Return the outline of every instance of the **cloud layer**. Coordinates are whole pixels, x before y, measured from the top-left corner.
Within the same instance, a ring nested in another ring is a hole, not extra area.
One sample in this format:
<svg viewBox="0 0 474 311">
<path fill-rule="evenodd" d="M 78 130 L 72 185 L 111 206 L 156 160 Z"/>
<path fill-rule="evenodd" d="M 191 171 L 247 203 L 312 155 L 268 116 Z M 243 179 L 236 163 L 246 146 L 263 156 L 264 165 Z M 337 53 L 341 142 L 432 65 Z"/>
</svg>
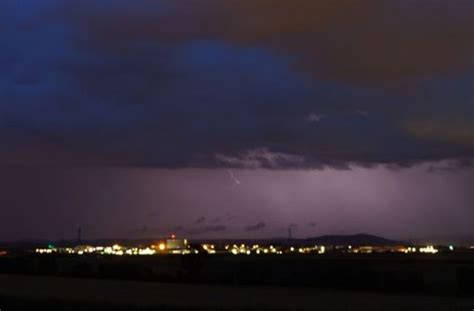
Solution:
<svg viewBox="0 0 474 311">
<path fill-rule="evenodd" d="M 22 165 L 108 165 L 164 167 L 210 167 L 299 168 L 331 166 L 344 168 L 354 163 L 362 165 L 388 164 L 405 165 L 423 161 L 453 158 L 468 164 L 474 155 L 473 54 L 474 4 L 471 0 L 401 2 L 397 1 L 261 0 L 191 0 L 85 1 L 74 3 L 62 0 L 22 1 L 5 0 L 0 3 L 0 34 L 5 41 L 0 50 L 0 161 L 2 166 Z"/>
</svg>

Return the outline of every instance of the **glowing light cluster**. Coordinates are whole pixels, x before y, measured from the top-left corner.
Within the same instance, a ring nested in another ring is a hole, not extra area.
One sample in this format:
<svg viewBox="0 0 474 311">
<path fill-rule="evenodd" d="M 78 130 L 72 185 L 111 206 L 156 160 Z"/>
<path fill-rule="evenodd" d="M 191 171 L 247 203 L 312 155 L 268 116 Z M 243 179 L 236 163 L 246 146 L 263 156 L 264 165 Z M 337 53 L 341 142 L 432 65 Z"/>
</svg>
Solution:
<svg viewBox="0 0 474 311">
<path fill-rule="evenodd" d="M 56 250 L 54 249 L 50 249 L 48 248 L 44 249 L 38 248 L 40 249 L 36 249 L 35 252 L 41 254 L 51 254 L 56 252 Z"/>
<path fill-rule="evenodd" d="M 293 255 L 319 255 L 327 253 L 339 253 L 354 254 L 359 253 L 363 254 L 378 253 L 398 253 L 413 254 L 417 253 L 434 254 L 447 251 L 451 252 L 456 251 L 453 245 L 437 248 L 432 245 L 422 246 L 405 246 L 401 245 L 393 246 L 377 246 L 337 245 L 333 246 L 313 245 L 309 246 L 305 245 L 275 245 L 247 244 L 243 243 L 239 244 L 228 244 L 223 247 L 209 243 L 200 244 L 200 247 L 193 248 L 188 244 L 187 240 L 170 239 L 166 239 L 149 246 L 141 247 L 130 247 L 117 244 L 109 246 L 95 246 L 81 245 L 73 247 L 67 247 L 59 248 L 49 244 L 47 248 L 38 248 L 34 251 L 39 254 L 56 254 L 54 253 L 77 255 L 95 255 L 134 256 L 145 256 L 165 254 L 185 255 L 190 254 L 198 254 L 201 252 L 212 255 L 217 254 L 250 255 L 280 255 L 284 254 Z M 463 251 L 463 248 L 456 247 L 457 252 Z M 0 252 L 0 256 L 6 254 L 5 252 Z"/>
<path fill-rule="evenodd" d="M 216 254 L 215 245 L 211 244 L 203 244 L 201 245 L 204 250 L 209 254 Z"/>
<path fill-rule="evenodd" d="M 231 253 L 235 255 L 242 254 L 247 255 L 256 254 L 258 255 L 263 253 L 264 254 L 283 254 L 282 248 L 278 247 L 274 247 L 273 245 L 268 246 L 268 247 L 258 245 L 260 244 L 249 245 L 241 244 L 239 245 L 235 244 L 233 245 L 226 245 L 225 248 L 226 251 Z"/>
<path fill-rule="evenodd" d="M 420 248 L 419 251 L 421 253 L 427 253 L 434 254 L 438 253 L 438 249 L 434 248 L 434 246 L 430 245 L 428 245 L 428 246 Z"/>
<path fill-rule="evenodd" d="M 110 246 L 94 246 L 82 245 L 74 247 L 69 247 L 57 248 L 50 244 L 47 248 L 38 248 L 34 251 L 39 254 L 51 254 L 56 253 L 76 255 L 86 255 L 90 254 L 123 256 L 126 255 L 132 256 L 137 255 L 145 256 L 168 253 L 175 254 L 187 254 L 191 253 L 187 245 L 187 240 L 183 240 L 183 243 L 179 244 L 182 241 L 174 239 L 173 249 L 168 249 L 167 245 L 164 241 L 154 245 L 143 247 L 128 247 L 117 244 Z M 180 244 L 184 246 L 184 248 L 180 248 Z"/>
<path fill-rule="evenodd" d="M 298 248 L 298 253 L 301 254 L 324 254 L 326 250 L 327 249 L 323 246 L 309 246 L 307 247 L 302 247 Z M 292 247 L 290 248 L 290 252 L 294 252 L 296 248 Z"/>
</svg>

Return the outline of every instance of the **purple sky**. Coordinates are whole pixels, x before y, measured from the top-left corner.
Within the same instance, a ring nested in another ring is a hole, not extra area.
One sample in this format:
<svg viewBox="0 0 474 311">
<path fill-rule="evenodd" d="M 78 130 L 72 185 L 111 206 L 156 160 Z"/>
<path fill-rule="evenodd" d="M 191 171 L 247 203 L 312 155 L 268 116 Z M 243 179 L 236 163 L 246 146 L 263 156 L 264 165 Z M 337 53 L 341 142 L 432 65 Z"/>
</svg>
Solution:
<svg viewBox="0 0 474 311">
<path fill-rule="evenodd" d="M 431 1 L 350 0 L 0 0 L 0 240 L 28 238 L 72 238 L 80 225 L 86 238 L 115 237 L 151 237 L 172 232 L 192 237 L 282 237 L 291 223 L 296 236 L 365 232 L 395 238 L 459 239 L 474 235 L 473 169 L 474 165 L 474 2 L 470 0 Z"/>
<path fill-rule="evenodd" d="M 472 169 L 459 170 L 448 163 L 418 165 L 406 169 L 370 168 L 308 170 L 176 169 L 169 170 L 142 168 L 8 169 L 1 176 L 0 204 L 2 208 L 0 214 L 3 224 L 0 229 L 0 235 L 6 239 L 29 238 L 75 238 L 77 227 L 82 226 L 85 238 L 122 237 L 136 238 L 161 236 L 174 232 L 179 235 L 198 238 L 209 237 L 269 237 L 286 236 L 288 226 L 294 223 L 293 235 L 301 237 L 326 234 L 345 234 L 367 232 L 400 239 L 419 238 L 448 241 L 457 241 L 466 236 L 472 236 L 472 220 L 474 216 L 472 187 L 474 176 Z"/>
</svg>

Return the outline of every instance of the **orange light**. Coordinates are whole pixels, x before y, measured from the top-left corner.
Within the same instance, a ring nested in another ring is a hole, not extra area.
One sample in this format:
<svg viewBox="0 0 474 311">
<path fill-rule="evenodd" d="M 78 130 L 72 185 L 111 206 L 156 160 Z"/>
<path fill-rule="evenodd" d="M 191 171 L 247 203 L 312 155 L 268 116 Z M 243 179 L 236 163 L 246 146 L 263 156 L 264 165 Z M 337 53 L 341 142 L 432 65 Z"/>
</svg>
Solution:
<svg viewBox="0 0 474 311">
<path fill-rule="evenodd" d="M 175 239 L 176 237 L 175 233 L 174 235 L 173 233 L 171 236 L 172 239 Z"/>
<path fill-rule="evenodd" d="M 165 250 L 166 246 L 164 243 L 160 243 L 158 247 L 160 251 L 161 251 Z"/>
</svg>

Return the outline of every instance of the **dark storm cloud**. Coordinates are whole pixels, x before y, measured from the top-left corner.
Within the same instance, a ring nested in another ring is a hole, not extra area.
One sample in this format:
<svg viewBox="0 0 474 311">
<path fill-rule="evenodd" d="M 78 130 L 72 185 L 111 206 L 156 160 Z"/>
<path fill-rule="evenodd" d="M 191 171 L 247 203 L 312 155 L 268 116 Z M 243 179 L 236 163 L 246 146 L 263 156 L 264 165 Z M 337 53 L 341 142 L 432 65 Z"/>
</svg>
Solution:
<svg viewBox="0 0 474 311">
<path fill-rule="evenodd" d="M 262 222 L 258 222 L 258 223 L 254 225 L 250 225 L 245 227 L 245 231 L 249 232 L 252 231 L 258 231 L 262 230 L 266 227 L 266 223 Z"/>
<path fill-rule="evenodd" d="M 238 0 L 84 1 L 76 3 L 61 0 L 21 1 L 5 0 L 0 5 L 0 32 L 5 42 L 0 51 L 0 141 L 0 161 L 5 165 L 126 165 L 168 167 L 318 168 L 325 166 L 348 168 L 353 163 L 369 167 L 381 163 L 408 165 L 416 162 L 449 158 L 468 159 L 474 155 L 472 78 L 473 3 L 469 0 L 400 2 L 396 1 L 328 1 Z"/>
<path fill-rule="evenodd" d="M 198 224 L 199 224 L 203 223 L 206 219 L 206 217 L 202 216 L 200 217 L 193 223 Z"/>
<path fill-rule="evenodd" d="M 141 1 L 141 6 L 115 5 L 116 12 L 104 16 L 104 10 L 90 10 L 92 3 L 87 1 L 78 12 L 76 3 L 69 11 L 68 18 L 75 17 L 78 23 L 87 24 L 91 35 L 112 45 L 121 40 L 132 42 L 147 40 L 187 41 L 198 40 L 218 40 L 240 45 L 250 46 L 262 44 L 281 52 L 295 55 L 296 66 L 312 71 L 317 75 L 323 74 L 333 78 L 360 82 L 398 79 L 405 76 L 409 76 L 464 72 L 472 68 L 473 4 L 468 0 L 456 0 L 451 2 L 422 0 L 415 3 L 401 3 L 397 1 L 368 0 L 363 2 L 351 0 L 334 1 L 326 0 L 309 1 L 263 0 L 246 1 L 236 0 L 224 1 L 214 0 L 192 1 L 188 0 L 166 1 L 157 2 Z"/>
<path fill-rule="evenodd" d="M 217 162 L 225 166 L 248 168 L 278 168 L 290 166 L 303 166 L 304 160 L 301 156 L 287 154 L 278 152 L 272 152 L 266 148 L 261 149 L 250 150 L 235 156 L 229 156 L 222 154 L 217 154 L 216 157 Z"/>
<path fill-rule="evenodd" d="M 187 231 L 187 235 L 188 234 L 193 236 L 206 234 L 210 233 L 213 233 L 222 232 L 227 230 L 227 226 L 223 225 L 208 225 L 210 226 L 205 226 L 197 228 L 192 229 Z"/>
</svg>

